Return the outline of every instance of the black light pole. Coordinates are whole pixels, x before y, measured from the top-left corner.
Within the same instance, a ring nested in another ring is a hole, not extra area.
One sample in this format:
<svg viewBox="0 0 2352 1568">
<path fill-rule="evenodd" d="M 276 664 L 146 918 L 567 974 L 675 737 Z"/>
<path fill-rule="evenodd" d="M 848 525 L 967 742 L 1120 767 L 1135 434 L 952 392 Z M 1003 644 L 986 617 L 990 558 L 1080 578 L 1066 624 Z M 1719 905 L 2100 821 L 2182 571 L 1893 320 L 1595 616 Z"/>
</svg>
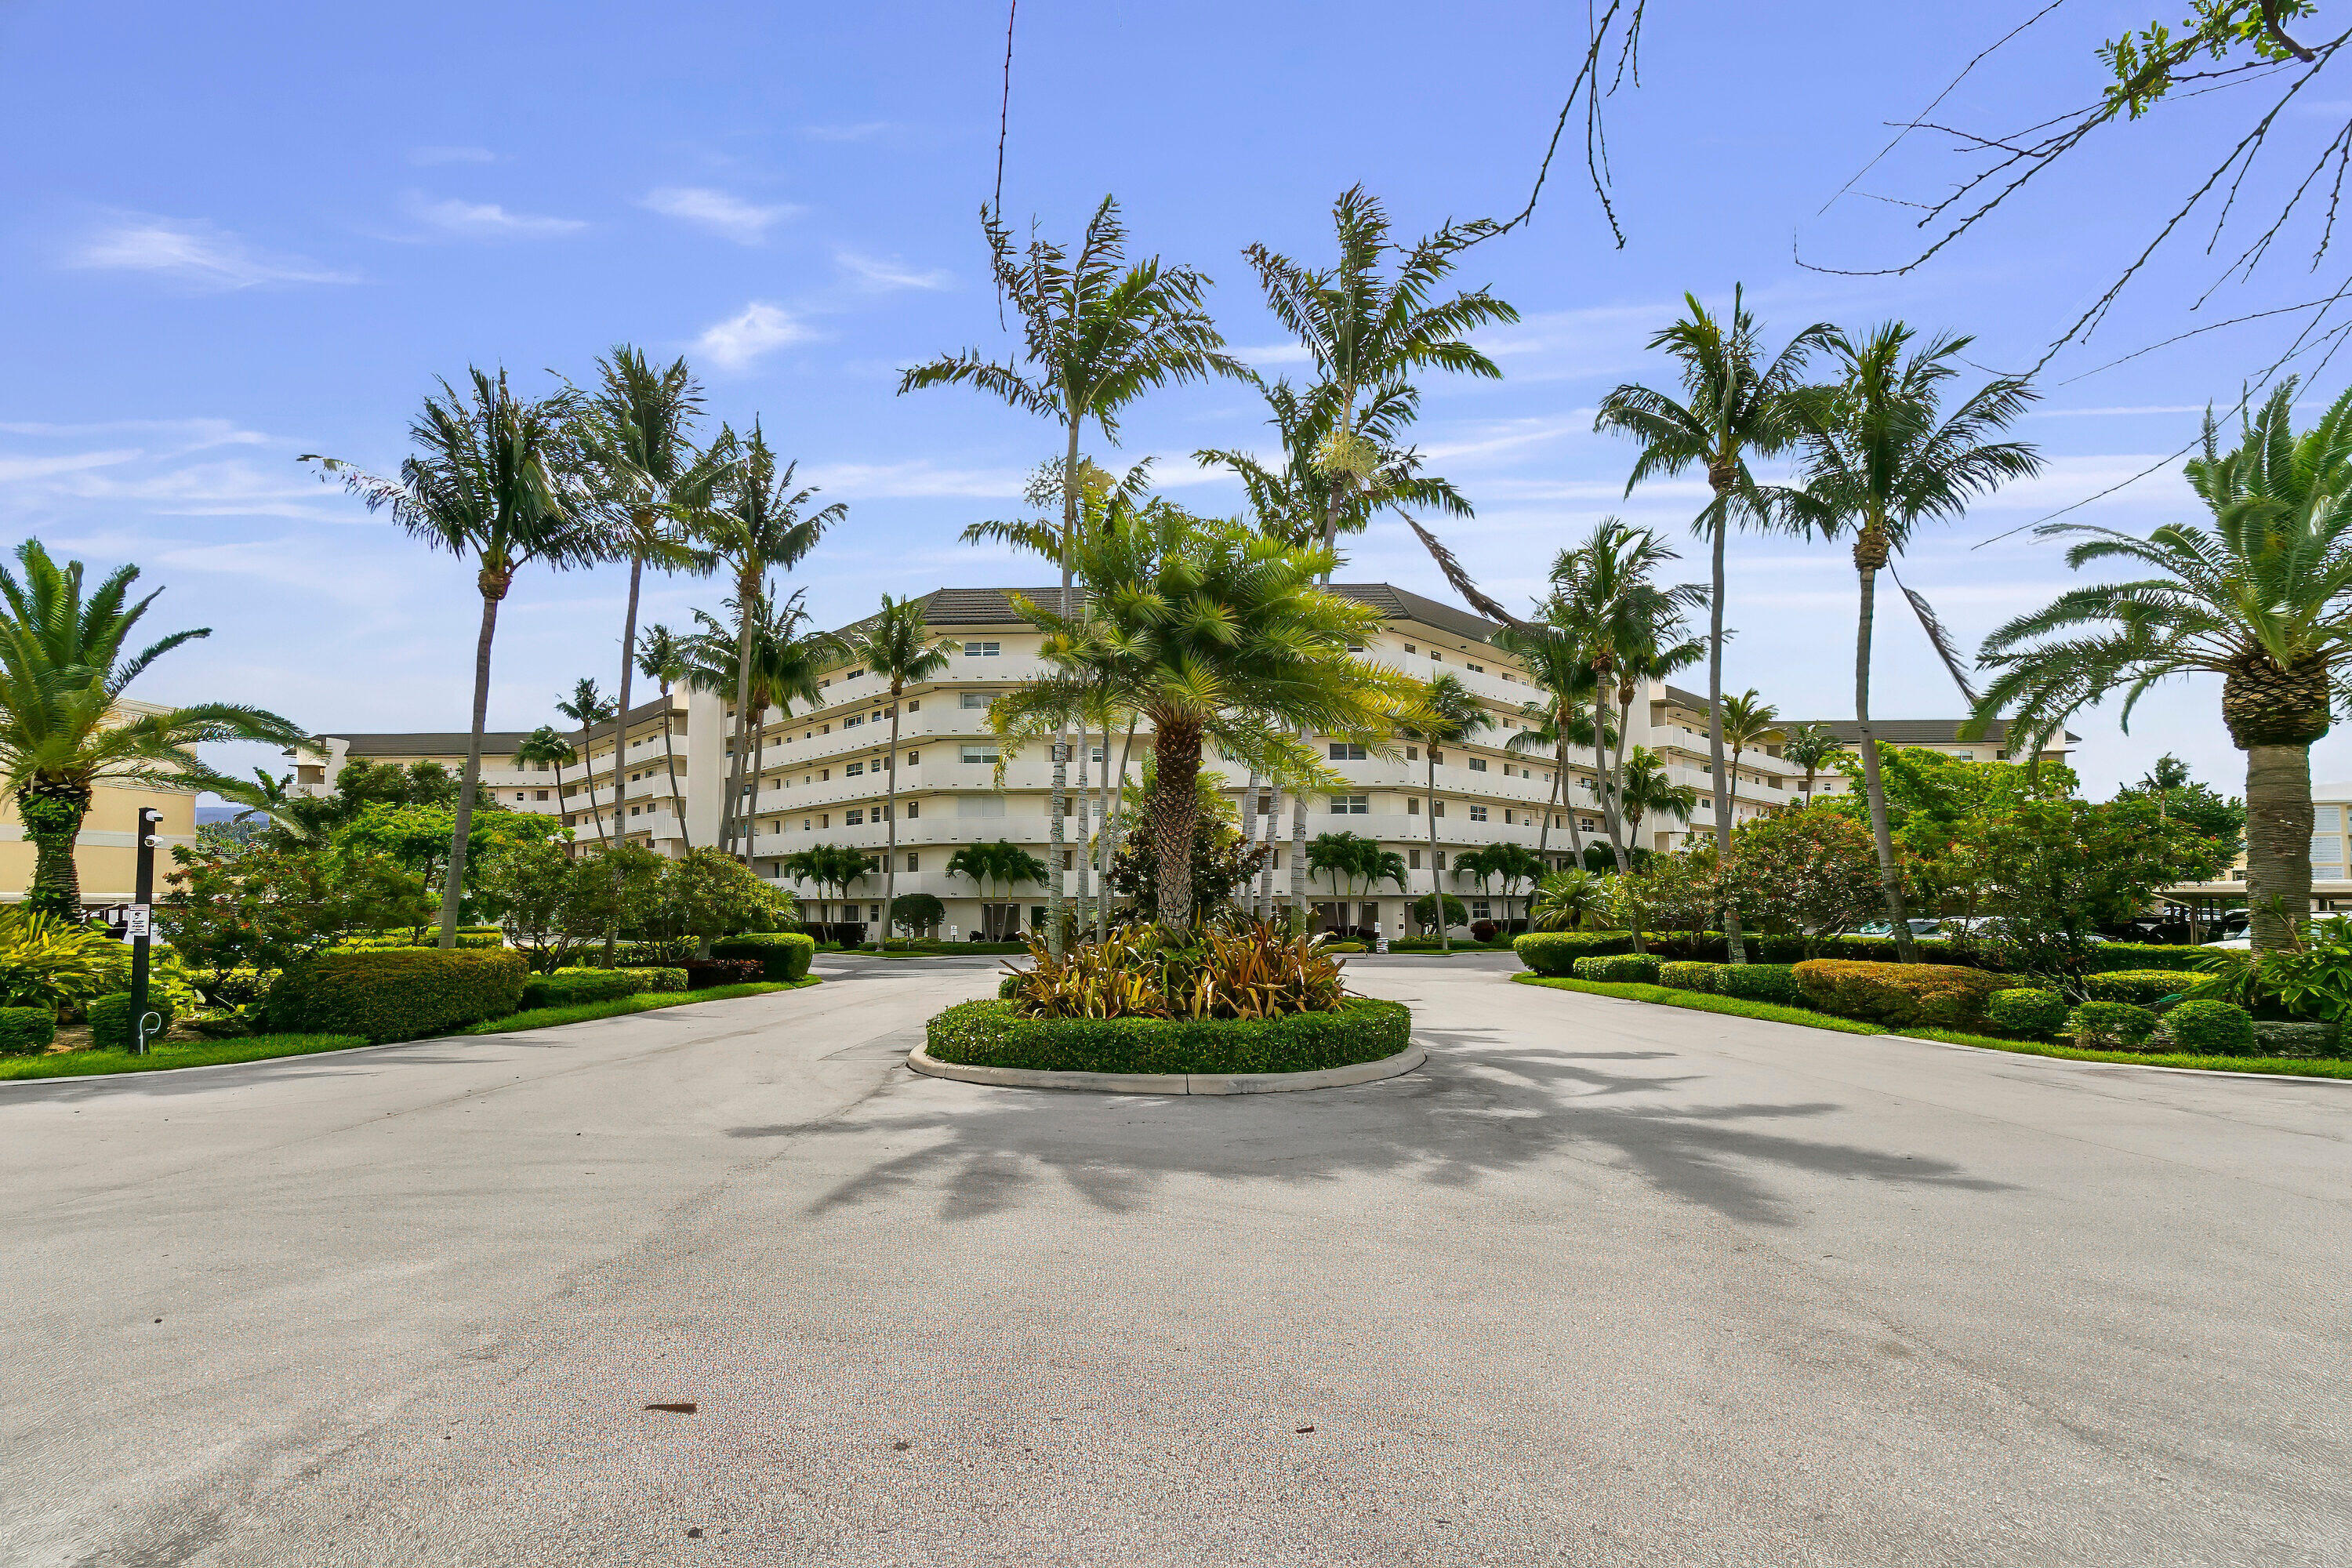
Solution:
<svg viewBox="0 0 2352 1568">
<path fill-rule="evenodd" d="M 134 900 L 129 914 L 128 932 L 132 943 L 131 991 L 131 1015 L 135 1033 L 134 1054 L 146 1054 L 148 1033 L 148 1002 L 154 851 L 158 842 L 155 831 L 163 819 L 162 811 L 147 806 L 139 811 L 140 828 L 136 848 L 136 875 Z"/>
</svg>

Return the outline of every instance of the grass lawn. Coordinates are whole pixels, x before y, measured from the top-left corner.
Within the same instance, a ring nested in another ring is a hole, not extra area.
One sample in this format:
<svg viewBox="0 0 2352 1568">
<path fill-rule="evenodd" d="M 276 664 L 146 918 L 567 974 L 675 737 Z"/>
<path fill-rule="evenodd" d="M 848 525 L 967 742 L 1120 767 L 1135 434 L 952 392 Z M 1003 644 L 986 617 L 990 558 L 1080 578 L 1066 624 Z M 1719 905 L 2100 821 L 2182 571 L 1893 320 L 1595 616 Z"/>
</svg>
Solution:
<svg viewBox="0 0 2352 1568">
<path fill-rule="evenodd" d="M 237 1063 L 352 1048 L 374 1043 L 362 1037 L 331 1035 L 265 1035 L 222 1040 L 173 1040 L 158 1045 L 143 1057 L 119 1051 L 81 1050 L 17 1058 L 0 1058 L 0 1081 L 99 1076 Z M 818 984 L 817 976 L 793 982 L 754 983 L 686 993 L 648 994 L 567 1007 L 534 1009 L 474 1026 L 457 1034 L 477 1036 L 530 1030 L 682 1005 L 770 994 Z"/>
<path fill-rule="evenodd" d="M 2000 1051 L 2067 1059 L 2223 1071 L 2344 1079 L 2352 1078 L 2352 1060 L 2132 1053 L 2078 1048 L 2069 1045 L 1998 1037 L 1929 1027 L 1895 1029 L 1790 1006 L 1636 983 L 1599 983 L 1523 973 L 1510 976 L 1517 983 L 1860 1035 L 1893 1035 Z"/>
</svg>

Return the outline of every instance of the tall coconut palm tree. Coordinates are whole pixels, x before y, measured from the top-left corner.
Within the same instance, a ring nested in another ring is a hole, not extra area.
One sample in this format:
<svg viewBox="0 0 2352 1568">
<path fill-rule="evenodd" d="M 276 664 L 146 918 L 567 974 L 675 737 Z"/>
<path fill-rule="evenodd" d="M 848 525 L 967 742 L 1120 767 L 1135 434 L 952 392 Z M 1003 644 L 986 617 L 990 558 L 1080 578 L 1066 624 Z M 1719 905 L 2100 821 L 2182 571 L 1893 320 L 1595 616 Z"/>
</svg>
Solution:
<svg viewBox="0 0 2352 1568">
<path fill-rule="evenodd" d="M 578 752 L 586 782 L 586 803 L 600 845 L 608 845 L 602 812 L 596 801 L 594 773 L 589 760 L 593 728 L 612 721 L 618 709 L 613 700 L 603 696 L 593 677 L 580 677 L 569 700 L 558 700 L 554 709 L 579 726 L 581 738 Z M 559 777 L 559 800 L 562 796 Z"/>
<path fill-rule="evenodd" d="M 1674 783 L 1665 762 L 1645 747 L 1635 747 L 1625 763 L 1618 785 L 1620 810 L 1627 825 L 1628 837 L 1637 840 L 1642 822 L 1651 816 L 1664 817 L 1686 825 L 1698 801 L 1696 786 Z"/>
<path fill-rule="evenodd" d="M 1106 636 L 1123 648 L 1123 703 L 1152 729 L 1153 743 L 1147 805 L 1158 862 L 1158 919 L 1180 926 L 1192 920 L 1191 859 L 1200 805 L 1197 784 L 1206 745 L 1246 765 L 1305 774 L 1308 762 L 1294 732 L 1322 733 L 1388 752 L 1394 714 L 1415 690 L 1410 679 L 1352 657 L 1349 645 L 1364 643 L 1380 625 L 1377 611 L 1320 589 L 1315 581 L 1331 558 L 1327 549 L 1294 549 L 1234 521 L 1192 519 L 1173 506 L 1160 506 L 1115 521 L 1077 545 L 1074 564 L 1087 589 L 1090 626 L 1015 595 L 1015 611 L 1047 634 L 1049 647 L 1090 636 Z M 991 724 L 1015 731 L 1028 715 L 1064 712 L 1085 694 L 1086 678 L 1057 670 L 998 700 Z"/>
<path fill-rule="evenodd" d="M 887 683 L 890 700 L 891 749 L 885 766 L 887 832 L 885 885 L 886 908 L 894 901 L 898 819 L 896 808 L 901 701 L 906 687 L 933 680 L 949 668 L 950 656 L 961 651 L 961 642 L 931 635 L 923 600 L 894 599 L 885 594 L 879 614 L 847 633 L 845 645 L 852 660 Z M 877 936 L 877 952 L 882 952 L 882 936 Z"/>
<path fill-rule="evenodd" d="M 1736 796 L 1739 763 L 1746 750 L 1761 748 L 1767 737 L 1779 728 L 1779 712 L 1775 706 L 1763 701 L 1754 687 L 1738 695 L 1723 698 L 1717 705 L 1724 744 L 1730 749 L 1729 792 Z M 1717 834 L 1718 857 L 1727 864 L 1729 853 L 1723 834 Z M 1716 791 L 1719 809 L 1727 791 L 1719 780 Z M 1727 919 L 1736 922 L 1736 915 L 1727 914 Z M 1745 962 L 1744 955 L 1737 957 L 1735 962 Z"/>
<path fill-rule="evenodd" d="M 597 362 L 600 386 L 580 403 L 579 437 L 582 452 L 607 510 L 611 552 L 629 563 L 616 707 L 621 730 L 626 727 L 635 659 L 636 624 L 644 569 L 708 573 L 716 563 L 692 542 L 708 525 L 715 489 L 733 455 L 723 441 L 703 451 L 691 442 L 691 429 L 701 410 L 701 389 L 683 356 L 658 369 L 639 350 L 623 343 Z M 625 734 L 615 731 L 612 795 L 618 817 L 625 760 Z"/>
<path fill-rule="evenodd" d="M 1782 758 L 1804 769 L 1801 791 L 1805 804 L 1811 805 L 1815 780 L 1822 766 L 1848 749 L 1845 742 L 1821 725 L 1802 724 L 1786 731 L 1781 747 Z"/>
<path fill-rule="evenodd" d="M 387 509 L 400 526 L 430 547 L 475 560 L 482 610 L 475 653 L 474 689 L 469 735 L 441 910 L 438 946 L 453 949 L 479 776 L 498 609 L 520 570 L 536 561 L 559 570 L 593 563 L 607 545 L 588 510 L 571 438 L 578 398 L 568 393 L 532 402 L 513 395 L 502 370 L 495 377 L 474 368 L 468 396 L 444 381 L 409 428 L 418 452 L 403 461 L 396 477 L 378 477 L 340 459 L 305 453 L 299 460 L 320 464 L 322 478 L 339 479 L 372 510 Z"/>
<path fill-rule="evenodd" d="M 732 625 L 698 609 L 693 613 L 699 630 L 683 640 L 689 665 L 686 679 L 692 689 L 725 697 L 742 689 L 751 720 L 749 767 L 737 758 L 729 781 L 734 798 L 723 808 L 722 821 L 740 828 L 746 859 L 753 838 L 758 795 L 763 775 L 768 711 L 777 708 L 788 719 L 795 702 L 822 703 L 820 678 L 847 658 L 843 645 L 834 634 L 807 632 L 803 591 L 777 603 L 763 588 L 748 609 L 730 596 L 724 607 L 734 615 Z"/>
<path fill-rule="evenodd" d="M 1860 585 L 1855 665 L 1855 699 L 1860 752 L 1885 905 L 1902 963 L 1916 958 L 1890 830 L 1869 701 L 1876 576 L 1924 525 L 1959 518 L 1971 500 L 2014 479 L 2032 477 L 2045 466 L 2037 449 L 2028 444 L 1993 439 L 2021 416 L 2035 395 L 2021 378 L 1996 376 L 1946 413 L 1942 402 L 1972 338 L 1946 335 L 1915 346 L 1916 331 L 1902 322 L 1888 322 L 1857 340 L 1838 332 L 1830 345 L 1843 372 L 1840 384 L 1807 404 L 1805 442 L 1808 518 L 1823 537 L 1848 536 Z"/>
<path fill-rule="evenodd" d="M 677 773 L 672 706 L 669 700 L 677 685 L 687 679 L 695 664 L 688 640 L 660 623 L 647 626 L 638 643 L 637 667 L 641 674 L 659 684 L 664 698 L 662 714 L 665 768 L 683 848 L 691 851 L 692 846 L 683 798 Z"/>
<path fill-rule="evenodd" d="M 1450 937 L 1444 917 L 1444 893 L 1438 866 L 1440 855 L 1436 825 L 1438 804 L 1433 773 L 1443 747 L 1465 745 L 1471 738 L 1492 725 L 1491 714 L 1458 677 L 1447 672 L 1433 677 L 1423 687 L 1419 700 L 1402 725 L 1403 732 L 1420 741 L 1425 752 L 1424 813 L 1432 863 L 1433 894 L 1436 900 L 1441 950 L 1450 952 Z"/>
<path fill-rule="evenodd" d="M 174 632 L 132 653 L 130 639 L 160 591 L 131 600 L 139 569 L 127 563 L 110 574 L 85 597 L 83 563 L 56 563 L 37 540 L 27 539 L 15 552 L 23 577 L 0 568 L 0 773 L 15 798 L 19 822 L 36 847 L 36 867 L 24 900 L 32 912 L 79 921 L 82 909 L 75 847 L 96 786 L 115 783 L 172 789 L 236 787 L 197 759 L 195 745 L 242 739 L 294 747 L 308 738 L 289 721 L 266 710 L 227 703 L 195 703 L 154 714 L 121 708 L 124 690 L 163 656 L 210 634 L 208 627 Z"/>
<path fill-rule="evenodd" d="M 1542 621 L 1507 626 L 1494 637 L 1496 645 L 1517 658 L 1529 682 L 1546 694 L 1543 701 L 1523 704 L 1521 728 L 1507 741 L 1507 750 L 1548 755 L 1554 763 L 1550 805 L 1566 805 L 1566 819 L 1573 855 L 1580 865 L 1584 848 L 1573 803 L 1567 801 L 1570 749 L 1591 746 L 1603 751 L 1614 742 L 1595 730 L 1595 669 L 1589 654 L 1577 638 L 1556 625 Z M 1547 854 L 1553 811 L 1548 807 L 1539 833 L 1538 854 Z"/>
<path fill-rule="evenodd" d="M 546 764 L 551 767 L 555 783 L 556 798 L 560 805 L 563 798 L 563 769 L 566 763 L 575 761 L 579 754 L 571 743 L 551 726 L 542 725 L 523 739 L 510 759 L 519 769 Z"/>
<path fill-rule="evenodd" d="M 2211 514 L 2209 524 L 2168 523 L 2144 539 L 2105 527 L 2047 524 L 2042 534 L 2074 539 L 2066 557 L 2073 569 L 2108 560 L 2142 571 L 2134 580 L 2084 586 L 1995 630 L 1983 643 L 1983 659 L 1999 670 L 1969 721 L 1976 732 L 2008 710 L 2011 742 L 2055 728 L 2051 713 L 2081 695 L 2123 690 L 2122 721 L 2154 685 L 2180 675 L 2219 674 L 2222 721 L 2246 759 L 2248 907 L 2257 949 L 2290 947 L 2310 910 L 2311 745 L 2328 731 L 2352 637 L 2352 392 L 2341 396 L 2300 436 L 2293 428 L 2294 382 L 2286 381 L 2244 423 L 2238 447 L 2224 453 L 2209 411 L 2201 455 L 2184 466 L 2188 481 Z"/>
<path fill-rule="evenodd" d="M 1087 226 L 1076 251 L 1034 236 L 1022 249 L 992 207 L 982 209 L 982 223 L 1000 299 L 1010 302 L 1020 320 L 1022 364 L 993 361 L 974 348 L 906 370 L 898 392 L 965 384 L 1060 425 L 1064 435 L 1062 581 L 1055 614 L 1067 618 L 1073 612 L 1071 549 L 1077 532 L 1081 477 L 1079 448 L 1083 427 L 1091 419 L 1108 441 L 1117 445 L 1121 411 L 1150 390 L 1217 375 L 1248 378 L 1247 369 L 1229 355 L 1202 301 L 1212 279 L 1190 267 L 1164 265 L 1158 257 L 1129 265 L 1125 258 L 1128 236 L 1115 198 L 1106 195 Z M 1047 941 L 1053 952 L 1061 952 L 1065 889 L 1062 867 L 1068 760 L 1066 736 L 1055 742 L 1050 805 L 1051 867 Z"/>
<path fill-rule="evenodd" d="M 1634 384 L 1621 384 L 1601 401 L 1594 428 L 1628 435 L 1641 445 L 1626 493 L 1646 478 L 1679 475 L 1696 465 L 1705 469 L 1711 496 L 1692 527 L 1708 541 L 1711 560 L 1710 623 L 1707 637 L 1710 761 L 1718 856 L 1730 858 L 1734 788 L 1726 772 L 1722 678 L 1727 539 L 1732 528 L 1783 526 L 1793 510 L 1789 490 L 1757 480 L 1749 459 L 1779 456 L 1795 447 L 1802 434 L 1806 362 L 1830 343 L 1835 330 L 1825 322 L 1808 327 L 1766 363 L 1758 326 L 1737 286 L 1728 321 L 1717 316 L 1686 292 L 1687 314 L 1654 334 L 1647 346 L 1675 361 L 1682 396 Z M 1731 963 L 1747 962 L 1737 911 L 1726 911 L 1726 930 Z"/>
<path fill-rule="evenodd" d="M 751 658 L 760 639 L 750 634 L 751 619 L 769 599 L 768 581 L 771 572 L 790 570 L 814 549 L 825 531 L 847 516 L 845 502 L 814 507 L 817 487 L 796 485 L 796 462 L 779 467 L 757 423 L 748 442 L 738 447 L 730 432 L 721 429 L 720 444 L 738 456 L 719 485 L 718 502 L 701 518 L 702 542 L 713 552 L 732 582 L 737 616 L 734 735 L 728 785 L 719 829 L 723 852 L 736 854 L 743 770 L 751 738 Z"/>
<path fill-rule="evenodd" d="M 1377 847 L 1354 832 L 1341 831 L 1319 834 L 1310 841 L 1307 850 L 1309 870 L 1329 878 L 1336 896 L 1345 899 L 1352 896 L 1358 877 L 1364 873 L 1364 849 Z"/>
</svg>

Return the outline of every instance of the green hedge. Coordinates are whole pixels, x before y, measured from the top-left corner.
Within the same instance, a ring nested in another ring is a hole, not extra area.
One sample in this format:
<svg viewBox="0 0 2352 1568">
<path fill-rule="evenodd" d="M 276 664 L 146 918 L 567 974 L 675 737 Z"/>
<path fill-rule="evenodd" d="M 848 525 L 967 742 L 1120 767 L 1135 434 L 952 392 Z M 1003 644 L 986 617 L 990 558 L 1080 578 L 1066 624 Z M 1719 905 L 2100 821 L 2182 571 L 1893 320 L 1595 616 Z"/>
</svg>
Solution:
<svg viewBox="0 0 2352 1568">
<path fill-rule="evenodd" d="M 2011 988 L 1993 993 L 1986 1004 L 1985 1016 L 1993 1026 L 2015 1034 L 2042 1039 L 2055 1036 L 2065 1025 L 2070 1008 L 2063 995 L 2056 992 L 2033 988 Z"/>
<path fill-rule="evenodd" d="M 31 1054 L 45 1051 L 53 1043 L 57 1026 L 54 1016 L 43 1007 L 0 1007 L 0 1055 Z"/>
<path fill-rule="evenodd" d="M 1623 954 L 1579 957 L 1572 963 L 1572 977 L 1593 982 L 1657 984 L 1661 961 L 1651 954 Z"/>
<path fill-rule="evenodd" d="M 636 994 L 685 993 L 688 988 L 688 976 L 681 967 L 633 967 L 619 972 L 637 978 Z"/>
<path fill-rule="evenodd" d="M 2095 945 L 2091 952 L 2091 962 L 2103 973 L 2133 970 L 2157 970 L 2187 971 L 2207 954 L 2200 947 L 2185 945 L 2123 942 L 2105 942 Z"/>
<path fill-rule="evenodd" d="M 950 1007 L 929 1021 L 926 1047 L 932 1057 L 945 1062 L 1045 1070 L 1163 1074 L 1295 1072 L 1336 1068 L 1394 1056 L 1408 1047 L 1411 1011 L 1400 1003 L 1349 998 L 1337 1012 L 1299 1014 L 1270 1020 L 1036 1019 L 1019 1017 L 1010 1001 L 973 1001 Z"/>
<path fill-rule="evenodd" d="M 2164 1015 L 2161 1033 L 2168 1038 L 2168 1047 L 2194 1055 L 2242 1056 L 2253 1053 L 2256 1030 L 2251 1015 L 2242 1007 L 2226 1002 L 2209 1000 L 2183 1000 Z"/>
<path fill-rule="evenodd" d="M 520 1000 L 520 1006 L 526 1009 L 571 1005 L 635 994 L 642 987 L 635 971 L 566 968 L 531 978 L 525 984 Z"/>
<path fill-rule="evenodd" d="M 807 974 L 816 949 L 814 938 L 797 932 L 740 934 L 712 945 L 711 958 L 757 961 L 762 966 L 761 978 L 769 982 L 799 980 Z"/>
<path fill-rule="evenodd" d="M 272 988 L 265 1009 L 269 1029 L 277 1032 L 360 1035 L 377 1042 L 427 1037 L 516 1012 L 529 975 L 523 957 L 518 952 L 405 948 L 327 952 L 284 972 Z"/>
<path fill-rule="evenodd" d="M 1631 937 L 1624 931 L 1580 931 L 1528 932 L 1516 938 L 1512 945 L 1524 965 L 1537 973 L 1549 975 L 1570 975 L 1577 958 L 1626 953 L 1631 951 Z"/>
<path fill-rule="evenodd" d="M 92 1000 L 86 1009 L 94 1049 L 132 1050 L 137 1043 L 136 1019 L 131 1012 L 131 996 L 125 992 Z M 156 1015 L 161 1023 L 148 1037 L 151 1045 L 168 1032 L 174 1019 L 174 1011 L 169 998 L 159 989 L 151 989 L 147 1010 Z"/>
<path fill-rule="evenodd" d="M 2157 1015 L 2148 1009 L 2126 1003 L 2090 1000 L 2076 1006 L 2066 1020 L 2065 1033 L 2080 1047 L 2137 1050 L 2144 1048 L 2160 1023 Z"/>
<path fill-rule="evenodd" d="M 1804 999 L 1791 964 L 1752 963 L 1742 965 L 1724 965 L 1717 973 L 1716 990 L 1723 995 L 1789 1006 L 1801 1006 Z"/>
<path fill-rule="evenodd" d="M 1962 1027 L 1980 1020 L 1990 995 L 2005 987 L 2000 975 L 1959 965 L 1819 959 L 1795 964 L 1793 973 L 1809 1005 L 1823 1012 L 1901 1027 L 1919 1023 L 1946 1027 Z"/>
<path fill-rule="evenodd" d="M 1667 961 L 1659 965 L 1657 983 L 1670 989 L 1714 994 L 1721 992 L 1720 976 L 1733 966 L 1700 961 Z"/>
<path fill-rule="evenodd" d="M 2091 1000 L 2126 1003 L 2151 1008 L 2167 997 L 2188 993 L 2195 988 L 2201 977 L 2194 973 L 2143 968 L 2084 974 L 2082 982 L 2085 996 Z"/>
<path fill-rule="evenodd" d="M 2331 1058 L 2342 1055 L 2342 1037 L 2338 1026 L 2331 1022 L 2256 1020 L 2253 1025 L 2257 1056 L 2306 1059 Z"/>
</svg>

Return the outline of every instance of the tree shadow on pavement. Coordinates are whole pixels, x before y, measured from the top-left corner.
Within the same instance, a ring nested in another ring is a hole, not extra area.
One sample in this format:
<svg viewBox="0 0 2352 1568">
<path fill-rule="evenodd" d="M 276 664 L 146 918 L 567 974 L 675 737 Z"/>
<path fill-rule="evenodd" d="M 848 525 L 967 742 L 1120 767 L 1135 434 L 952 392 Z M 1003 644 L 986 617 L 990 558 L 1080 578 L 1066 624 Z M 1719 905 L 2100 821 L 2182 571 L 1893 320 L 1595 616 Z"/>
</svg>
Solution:
<svg viewBox="0 0 2352 1568">
<path fill-rule="evenodd" d="M 1055 1180 L 1108 1212 L 1134 1212 L 1171 1179 L 1303 1186 L 1386 1175 L 1452 1189 L 1564 1157 L 1635 1172 L 1660 1190 L 1742 1222 L 1777 1226 L 1795 1217 L 1769 1181 L 1775 1171 L 1908 1185 L 1991 1191 L 2006 1184 L 1971 1176 L 1951 1163 L 1802 1135 L 1804 1121 L 1843 1109 L 1830 1101 L 1703 1103 L 1703 1072 L 1640 1069 L 1643 1063 L 1691 1063 L 1670 1050 L 1586 1052 L 1527 1045 L 1516 1032 L 1416 1029 L 1433 1049 L 1427 1066 L 1412 1074 L 1356 1088 L 1238 1097 L 1120 1095 L 986 1087 L 907 1076 L 850 1116 L 831 1122 L 734 1127 L 730 1137 L 875 1141 L 897 1152 L 839 1183 L 809 1206 L 814 1213 L 936 1191 L 943 1220 L 972 1219 L 1014 1210 Z"/>
</svg>

